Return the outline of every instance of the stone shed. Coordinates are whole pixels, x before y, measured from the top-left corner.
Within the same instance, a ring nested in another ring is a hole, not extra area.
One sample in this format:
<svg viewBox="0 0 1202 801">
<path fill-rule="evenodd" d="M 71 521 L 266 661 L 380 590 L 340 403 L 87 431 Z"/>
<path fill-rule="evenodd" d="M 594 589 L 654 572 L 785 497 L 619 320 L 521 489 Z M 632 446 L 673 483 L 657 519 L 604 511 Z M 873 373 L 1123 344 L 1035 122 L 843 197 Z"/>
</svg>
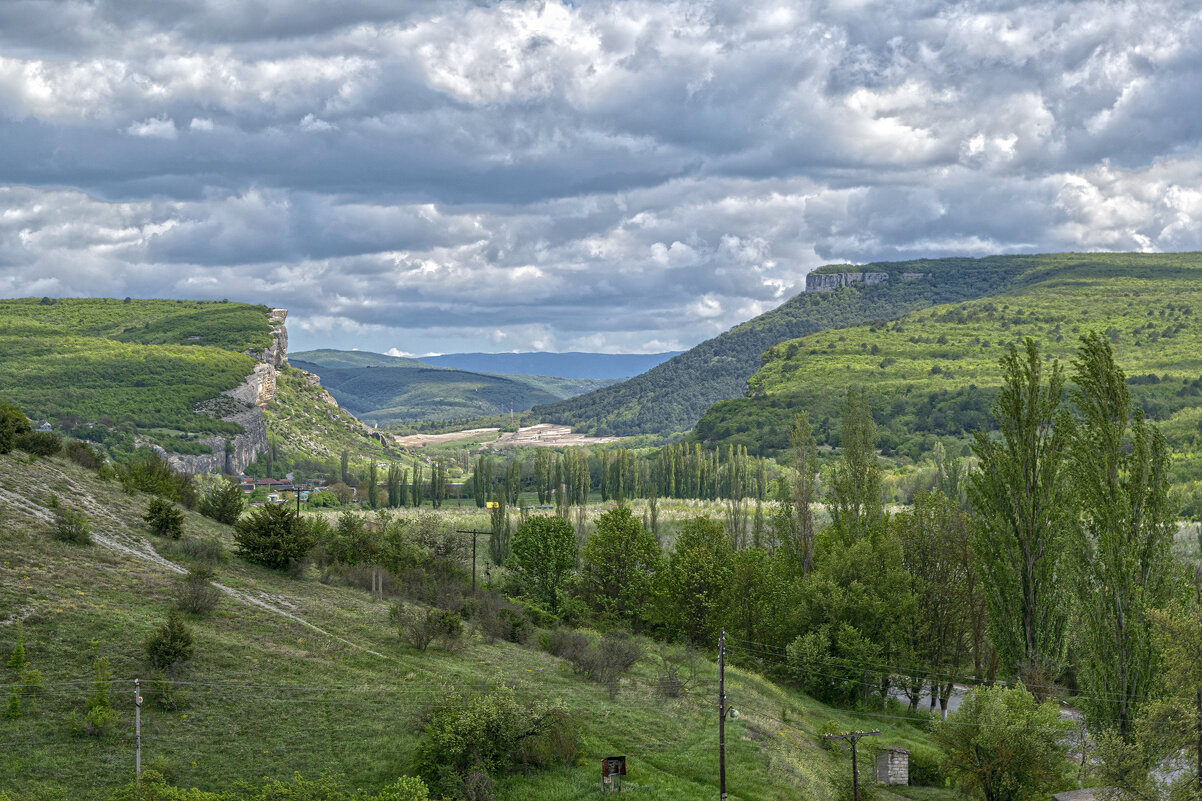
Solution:
<svg viewBox="0 0 1202 801">
<path fill-rule="evenodd" d="M 877 755 L 875 762 L 876 781 L 889 785 L 905 785 L 909 784 L 908 770 L 909 750 L 904 748 L 887 748 Z"/>
</svg>

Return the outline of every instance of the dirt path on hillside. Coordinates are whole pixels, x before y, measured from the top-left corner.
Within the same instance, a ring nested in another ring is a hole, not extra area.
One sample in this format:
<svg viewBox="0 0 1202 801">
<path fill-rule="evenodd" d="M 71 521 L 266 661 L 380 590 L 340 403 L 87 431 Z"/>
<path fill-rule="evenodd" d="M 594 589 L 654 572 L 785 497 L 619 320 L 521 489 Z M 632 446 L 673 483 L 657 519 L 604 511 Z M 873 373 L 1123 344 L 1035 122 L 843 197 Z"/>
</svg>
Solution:
<svg viewBox="0 0 1202 801">
<path fill-rule="evenodd" d="M 95 500 L 89 493 L 79 493 L 70 499 L 77 509 L 85 512 L 92 521 L 102 521 L 109 532 L 101 531 L 93 524 L 91 534 L 93 543 L 128 558 L 140 560 L 167 574 L 183 575 L 188 572 L 186 568 L 164 557 L 155 550 L 152 543 L 130 529 L 128 525 L 109 508 Z M 261 592 L 253 595 L 213 581 L 212 585 L 237 602 L 293 621 L 345 645 L 381 658 L 390 658 L 383 654 L 327 631 L 283 607 L 288 602 Z M 0 503 L 7 504 L 44 523 L 53 524 L 55 518 L 52 510 L 23 495 L 0 486 Z M 54 474 L 67 481 L 65 474 L 43 462 Z"/>
</svg>

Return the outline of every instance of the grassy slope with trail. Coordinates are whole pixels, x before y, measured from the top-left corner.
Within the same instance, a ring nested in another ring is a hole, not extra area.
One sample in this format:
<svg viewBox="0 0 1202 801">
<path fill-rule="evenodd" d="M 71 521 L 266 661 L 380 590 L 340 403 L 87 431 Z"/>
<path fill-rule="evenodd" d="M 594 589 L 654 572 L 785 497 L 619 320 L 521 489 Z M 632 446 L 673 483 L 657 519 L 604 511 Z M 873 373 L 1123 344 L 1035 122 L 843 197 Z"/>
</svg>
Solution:
<svg viewBox="0 0 1202 801">
<path fill-rule="evenodd" d="M 937 304 L 985 296 L 1003 289 L 1035 257 L 993 257 L 984 259 L 961 258 L 882 263 L 859 266 L 836 265 L 820 270 L 825 272 L 860 271 L 888 272 L 891 279 L 883 285 L 846 287 L 830 292 L 798 294 L 782 305 L 697 346 L 630 380 L 577 397 L 532 409 L 531 418 L 574 426 L 576 430 L 595 435 L 623 435 L 654 434 L 664 438 L 677 438 L 689 430 L 713 403 L 744 396 L 746 381 L 758 370 L 763 351 L 779 342 L 821 330 L 844 328 L 879 319 L 885 319 Z M 930 273 L 928 280 L 902 281 L 902 272 Z"/>
<path fill-rule="evenodd" d="M 770 453 L 787 448 L 787 429 L 795 410 L 807 409 L 821 442 L 838 443 L 839 406 L 849 386 L 864 386 L 871 393 L 884 451 L 914 456 L 930 448 L 934 437 L 962 437 L 975 428 L 991 426 L 988 410 L 1003 377 L 997 362 L 1010 344 L 1030 335 L 1039 342 L 1046 356 L 1058 357 L 1068 368 L 1082 333 L 1095 329 L 1110 335 L 1117 360 L 1127 373 L 1133 397 L 1162 427 L 1179 456 L 1178 467 L 1194 463 L 1202 420 L 1202 313 L 1202 254 L 1084 254 L 1034 257 L 1012 288 L 989 298 L 943 305 L 910 313 L 894 321 L 816 333 L 775 345 L 766 355 L 766 365 L 749 381 L 750 397 L 718 403 L 699 422 L 692 437 L 708 443 L 744 443 Z"/>
<path fill-rule="evenodd" d="M 419 652 L 403 646 L 388 623 L 388 605 L 357 589 L 320 582 L 314 571 L 295 579 L 232 559 L 216 564 L 216 579 L 241 598 L 225 597 L 210 616 L 190 622 L 197 642 L 195 658 L 182 677 L 189 698 L 179 710 L 161 710 L 148 688 L 142 721 L 143 764 L 167 768 L 180 785 L 227 789 L 234 781 L 328 770 L 344 773 L 352 784 L 374 790 L 405 770 L 427 704 L 450 693 L 486 692 L 497 681 L 567 705 L 580 716 L 585 735 L 581 765 L 500 781 L 499 798 L 529 801 L 585 798 L 597 793 L 597 759 L 622 752 L 631 760 L 624 791 L 636 797 L 681 801 L 716 795 L 714 664 L 702 661 L 702 680 L 680 699 L 664 701 L 651 691 L 656 678 L 651 658 L 644 659 L 613 701 L 601 687 L 572 675 L 561 661 L 533 648 L 469 638 L 459 653 Z M 15 643 L 15 621 L 22 620 L 27 659 L 44 676 L 47 692 L 22 698 L 22 716 L 0 727 L 0 786 L 19 797 L 39 787 L 61 786 L 72 799 L 100 798 L 129 779 L 132 768 L 132 678 L 150 676 L 143 662 L 143 641 L 163 620 L 172 596 L 170 564 L 189 565 L 188 549 L 149 536 L 140 520 L 149 496 L 123 494 L 116 485 L 61 459 L 29 460 L 19 454 L 0 457 L 0 655 L 6 658 Z M 832 799 L 832 788 L 848 770 L 847 759 L 823 748 L 816 732 L 830 720 L 841 729 L 882 727 L 884 744 L 913 746 L 926 740 L 912 725 L 893 719 L 865 719 L 830 708 L 734 667 L 727 673 L 727 693 L 743 715 L 728 725 L 728 783 L 732 799 Z M 95 656 L 110 658 L 114 680 L 109 695 L 120 719 L 108 737 L 72 737 L 68 715 L 84 710 Z M 81 547 L 58 542 L 48 534 L 51 491 L 64 505 L 87 510 L 96 535 L 110 543 Z M 230 529 L 186 512 L 184 546 L 194 539 L 231 546 Z M 953 798 L 940 790 L 921 797 Z"/>
</svg>

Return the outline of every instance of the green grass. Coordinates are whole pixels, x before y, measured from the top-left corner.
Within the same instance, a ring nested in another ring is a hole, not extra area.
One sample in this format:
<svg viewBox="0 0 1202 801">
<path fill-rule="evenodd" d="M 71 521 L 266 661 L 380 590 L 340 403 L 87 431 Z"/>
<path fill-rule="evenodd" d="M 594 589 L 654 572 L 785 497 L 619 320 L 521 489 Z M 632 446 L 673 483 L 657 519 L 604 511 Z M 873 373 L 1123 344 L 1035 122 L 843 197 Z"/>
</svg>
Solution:
<svg viewBox="0 0 1202 801">
<path fill-rule="evenodd" d="M 1116 358 L 1128 375 L 1133 397 L 1162 427 L 1182 461 L 1196 463 L 1191 454 L 1198 449 L 1202 411 L 1202 314 L 1202 255 L 1089 254 L 1042 257 L 1014 283 L 1017 288 L 983 299 L 938 306 L 869 325 L 819 332 L 777 344 L 765 353 L 765 364 L 749 381 L 749 397 L 717 404 L 699 423 L 692 436 L 708 443 L 742 443 L 769 453 L 787 448 L 787 429 L 795 410 L 807 409 L 820 442 L 838 445 L 839 406 L 850 385 L 869 389 L 885 455 L 899 454 L 915 459 L 931 447 L 935 437 L 962 438 L 973 429 L 990 426 L 989 407 L 1003 376 L 997 362 L 1010 344 L 1030 335 L 1039 342 L 1045 356 L 1057 358 L 1069 369 L 1081 335 L 1095 329 L 1111 337 Z"/>
<path fill-rule="evenodd" d="M 716 795 L 715 665 L 703 660 L 698 682 L 681 698 L 667 701 L 654 694 L 654 659 L 645 657 L 612 701 L 602 689 L 573 675 L 563 662 L 533 647 L 488 643 L 472 635 L 458 653 L 405 648 L 388 624 L 388 605 L 355 588 L 319 582 L 315 569 L 296 579 L 229 558 L 215 566 L 218 581 L 246 597 L 307 620 L 326 634 L 256 604 L 224 598 L 211 616 L 192 621 L 197 654 L 182 680 L 189 693 L 186 708 L 161 710 L 148 692 L 142 720 L 143 760 L 167 767 L 178 783 L 208 789 L 227 788 L 233 781 L 329 770 L 344 773 L 352 784 L 372 791 L 406 769 L 425 707 L 448 693 L 484 692 L 500 681 L 527 695 L 562 702 L 580 718 L 585 739 L 581 764 L 525 778 L 517 774 L 500 782 L 501 799 L 584 799 L 597 793 L 598 759 L 618 752 L 628 756 L 630 771 L 623 789 L 635 797 L 687 800 Z M 51 539 L 47 519 L 50 492 L 64 505 L 88 510 L 96 534 L 133 551 L 156 550 L 178 564 L 188 563 L 178 546 L 151 537 L 140 522 L 148 496 L 122 494 L 117 486 L 60 459 L 30 459 L 0 456 L 0 657 L 6 658 L 15 641 L 14 621 L 22 620 L 27 658 L 44 676 L 47 692 L 24 698 L 21 718 L 0 724 L 0 786 L 19 794 L 57 785 L 73 799 L 102 798 L 112 788 L 129 780 L 132 769 L 133 677 L 150 678 L 142 657 L 143 641 L 163 620 L 173 592 L 170 573 L 155 564 L 103 545 L 71 546 Z M 728 787 L 731 799 L 830 799 L 835 777 L 848 769 L 846 756 L 824 749 L 815 732 L 830 720 L 842 728 L 881 727 L 883 744 L 909 746 L 927 742 L 921 730 L 896 718 L 866 718 L 824 706 L 742 668 L 727 670 L 728 698 L 743 714 L 728 726 Z M 109 657 L 115 680 L 109 692 L 120 719 L 108 738 L 72 737 L 67 716 L 85 705 L 94 656 Z M 186 512 L 185 538 L 217 540 L 229 549 L 231 529 Z"/>
<path fill-rule="evenodd" d="M 400 451 L 391 445 L 372 436 L 369 428 L 344 410 L 328 402 L 322 387 L 311 384 L 298 369 L 285 368 L 277 374 L 275 396 L 264 412 L 270 438 L 278 444 L 279 460 L 274 471 L 277 477 L 298 467 L 305 473 L 322 472 L 338 474 L 340 456 L 344 451 L 350 454 L 358 471 L 365 459 L 394 458 Z M 263 457 L 259 457 L 258 469 L 263 468 Z"/>
<path fill-rule="evenodd" d="M 32 299 L 0 300 L 0 398 L 16 403 L 32 418 L 54 420 L 60 415 L 70 415 L 82 422 L 95 422 L 105 417 L 117 423 L 128 422 L 140 428 L 163 427 L 197 433 L 236 433 L 237 426 L 192 411 L 196 404 L 236 386 L 253 370 L 254 360 L 241 351 L 269 346 L 270 328 L 265 307 L 215 302 L 94 299 L 60 299 L 48 304 Z"/>
</svg>

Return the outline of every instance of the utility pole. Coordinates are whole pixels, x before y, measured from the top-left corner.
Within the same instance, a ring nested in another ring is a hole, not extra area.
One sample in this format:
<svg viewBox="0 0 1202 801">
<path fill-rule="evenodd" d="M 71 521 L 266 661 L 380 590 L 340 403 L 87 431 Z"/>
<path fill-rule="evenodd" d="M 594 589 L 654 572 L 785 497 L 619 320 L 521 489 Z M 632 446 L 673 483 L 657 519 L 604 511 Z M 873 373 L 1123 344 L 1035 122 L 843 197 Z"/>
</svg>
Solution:
<svg viewBox="0 0 1202 801">
<path fill-rule="evenodd" d="M 839 734 L 830 734 L 824 735 L 824 739 L 846 739 L 851 741 L 853 780 L 853 797 L 854 801 L 860 801 L 860 797 L 858 785 L 857 742 L 860 738 L 880 735 L 880 730 L 876 730 L 869 732 L 851 732 Z"/>
<path fill-rule="evenodd" d="M 723 627 L 720 634 L 718 663 L 719 667 L 719 710 L 720 714 L 719 729 L 719 761 L 720 797 L 721 801 L 727 801 L 726 788 L 725 739 L 725 720 L 728 714 L 733 719 L 739 717 L 739 710 L 727 707 L 725 703 L 726 697 L 724 686 L 725 643 L 725 631 Z"/>
<path fill-rule="evenodd" d="M 477 538 L 479 534 L 488 533 L 475 530 L 456 530 L 457 533 L 471 534 L 473 536 L 472 543 L 472 594 L 475 596 L 477 584 Z"/>
<path fill-rule="evenodd" d="M 719 709 L 720 713 L 719 730 L 719 757 L 720 801 L 727 801 L 726 782 L 725 747 L 724 727 L 726 715 L 724 681 L 724 661 L 725 633 L 723 628 L 720 633 L 718 663 L 719 669 Z"/>
<path fill-rule="evenodd" d="M 135 729 L 136 751 L 135 761 L 136 779 L 137 797 L 140 798 L 141 757 L 140 718 L 140 711 L 143 700 L 140 691 L 140 679 L 135 679 Z"/>
</svg>

